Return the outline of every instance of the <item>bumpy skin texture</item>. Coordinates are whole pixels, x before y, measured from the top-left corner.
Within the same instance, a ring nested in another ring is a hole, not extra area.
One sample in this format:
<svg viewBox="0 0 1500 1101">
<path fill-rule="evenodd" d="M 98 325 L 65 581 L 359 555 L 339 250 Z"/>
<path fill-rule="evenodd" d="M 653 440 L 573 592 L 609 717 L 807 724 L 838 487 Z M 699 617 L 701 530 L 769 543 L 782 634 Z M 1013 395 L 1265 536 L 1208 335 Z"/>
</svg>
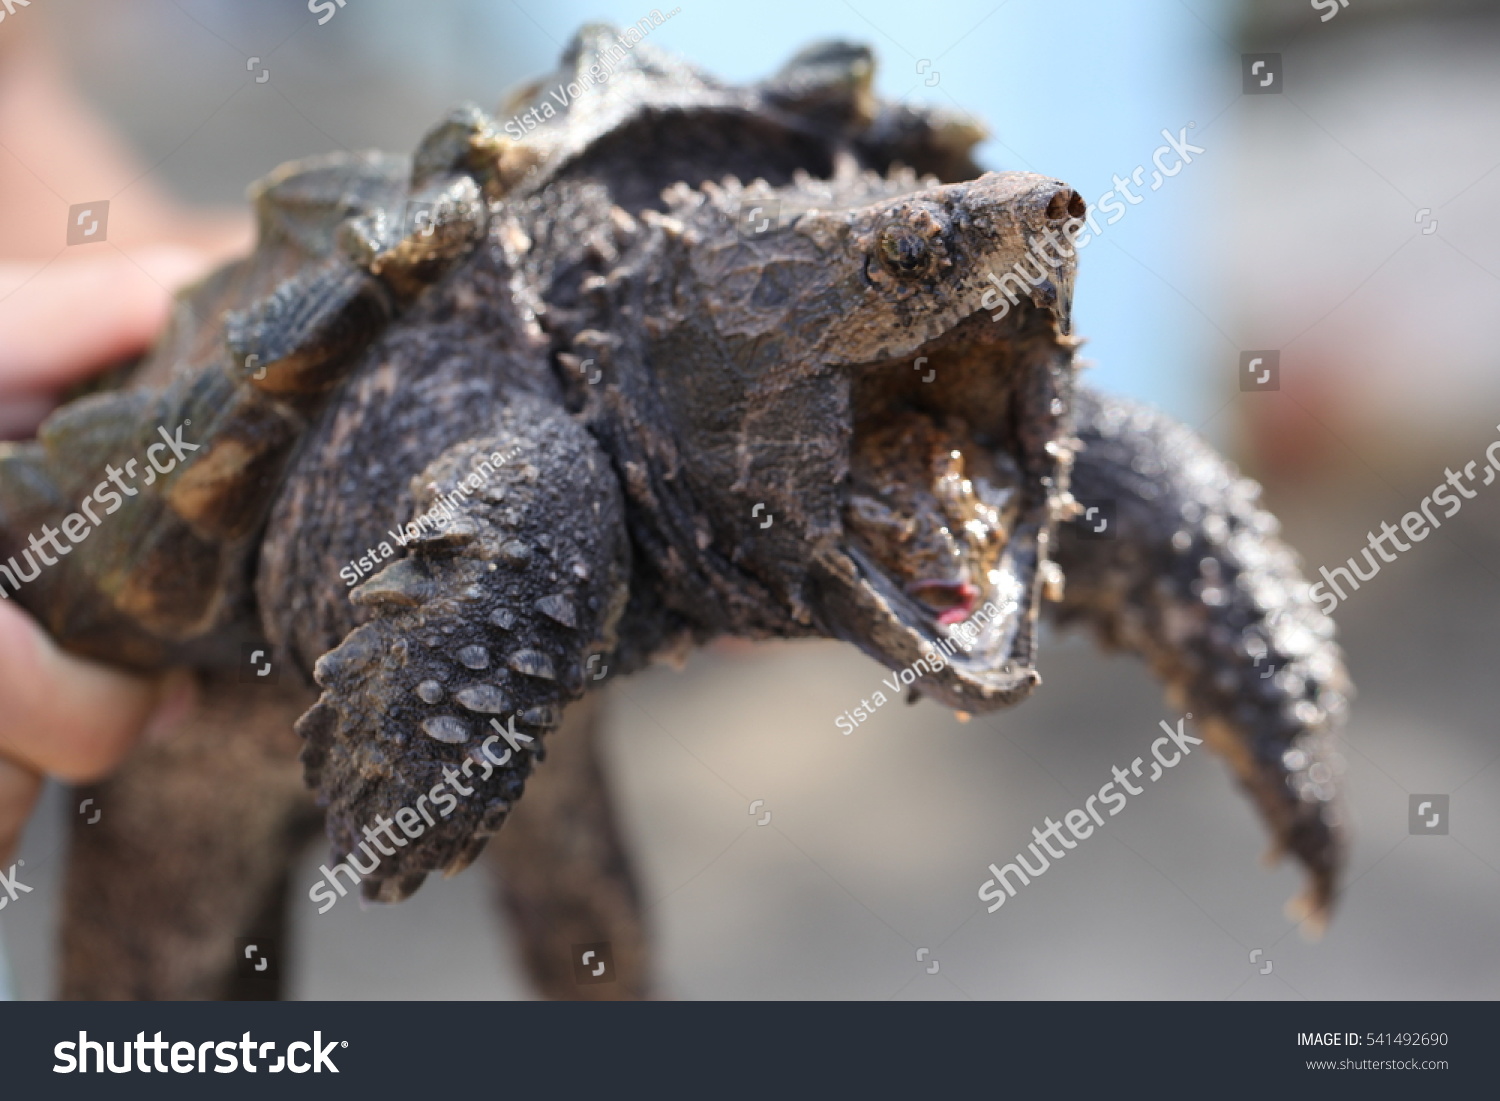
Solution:
<svg viewBox="0 0 1500 1101">
<path fill-rule="evenodd" d="M 1311 874 L 1305 907 L 1309 915 L 1328 911 L 1344 851 L 1340 810 L 1333 802 L 1340 763 L 1331 737 L 1345 715 L 1352 690 L 1333 637 L 1333 625 L 1309 596 L 1294 553 L 1278 539 L 1276 518 L 1256 505 L 1260 491 L 1188 429 L 1151 409 L 1083 390 L 1076 404 L 1077 432 L 1085 447 L 1073 473 L 1073 494 L 1083 506 L 1113 505 L 1115 531 L 1095 534 L 1081 519 L 1061 530 L 1057 557 L 1067 579 L 1065 598 L 1054 610 L 1059 622 L 1091 625 L 1106 644 L 1140 653 L 1167 684 L 1175 703 L 1191 712 L 1213 746 L 1225 755 L 1273 831 L 1277 850 L 1294 854 Z"/>
<path fill-rule="evenodd" d="M 1271 521 L 1221 458 L 1159 416 L 1076 389 L 1070 314 L 1076 261 L 1060 235 L 1084 204 L 1063 182 L 1027 173 L 981 174 L 968 155 L 980 132 L 944 113 L 878 103 L 869 50 L 837 43 L 810 48 L 763 84 L 729 87 L 639 42 L 603 86 L 581 77 L 613 32 L 582 30 L 555 73 L 514 95 L 496 118 L 464 106 L 430 131 L 412 158 L 337 155 L 282 168 L 253 192 L 262 227 L 258 250 L 182 297 L 170 329 L 126 389 L 65 407 L 30 444 L 0 446 L 0 562 L 90 494 L 103 469 L 141 455 L 158 429 L 192 421 L 195 450 L 18 596 L 68 648 L 136 668 L 230 668 L 257 641 L 321 695 L 296 725 L 335 857 L 361 863 L 367 898 L 402 899 L 432 871 L 464 868 L 513 812 L 530 822 L 498 855 L 533 977 L 550 995 L 566 995 L 570 943 L 616 940 L 622 993 L 645 994 L 644 935 L 590 731 L 559 759 L 535 814 L 514 810 L 547 739 L 585 689 L 718 636 L 845 638 L 894 670 L 921 665 L 915 691 L 968 712 L 1014 705 L 1037 687 L 1036 624 L 1044 606 L 1146 656 L 1233 763 L 1280 843 L 1309 868 L 1311 915 L 1327 912 L 1341 856 L 1329 737 L 1348 695 L 1337 651 Z M 137 970 L 89 956 L 87 922 L 73 921 L 74 960 L 108 978 L 69 980 L 78 992 L 201 995 L 226 989 L 227 941 L 275 911 L 284 864 L 254 854 L 294 830 L 307 808 L 282 798 L 272 813 L 184 797 L 197 756 L 187 753 L 133 765 L 120 797 L 141 806 L 154 768 L 197 851 L 234 853 L 255 880 L 196 927 L 184 969 L 165 978 L 157 951 Z M 147 943 L 160 908 L 108 881 L 133 869 L 90 858 L 107 833 L 80 842 L 78 900 L 98 885 Z M 1116 539 L 1077 540 L 1070 482 L 1082 499 L 1117 503 Z M 582 85 L 565 110 L 523 135 L 504 122 L 571 80 Z M 884 454 L 900 439 L 922 439 L 941 463 Z M 144 882 L 178 883 L 185 857 L 172 854 Z M 266 760 L 254 782 L 280 794 L 282 762 Z M 440 499 L 455 513 L 434 529 L 421 518 Z M 369 833 L 404 813 L 420 832 Z M 273 723 L 286 702 L 265 698 L 256 721 Z M 953 623 L 974 626 L 962 652 L 950 645 Z M 1020 264 L 1034 273 L 999 289 L 994 281 Z M 961 472 L 984 471 L 982 494 Z"/>
<path fill-rule="evenodd" d="M 362 886 L 368 897 L 393 900 L 411 893 L 435 865 L 452 875 L 473 861 L 515 802 L 541 745 L 528 745 L 558 724 L 563 706 L 583 694 L 583 670 L 578 658 L 586 648 L 608 653 L 624 598 L 627 555 L 618 485 L 597 445 L 565 413 L 524 399 L 505 407 L 492 437 L 456 445 L 420 478 L 433 497 L 450 494 L 482 457 L 510 454 L 465 514 L 352 592 L 352 600 L 376 614 L 316 664 L 323 698 L 297 725 L 308 743 L 303 759 L 327 806 L 329 835 L 342 856 L 362 842 L 361 829 L 410 807 L 430 822 L 419 844 L 395 835 L 396 850 Z M 445 782 L 458 809 L 424 811 L 422 795 Z"/>
</svg>

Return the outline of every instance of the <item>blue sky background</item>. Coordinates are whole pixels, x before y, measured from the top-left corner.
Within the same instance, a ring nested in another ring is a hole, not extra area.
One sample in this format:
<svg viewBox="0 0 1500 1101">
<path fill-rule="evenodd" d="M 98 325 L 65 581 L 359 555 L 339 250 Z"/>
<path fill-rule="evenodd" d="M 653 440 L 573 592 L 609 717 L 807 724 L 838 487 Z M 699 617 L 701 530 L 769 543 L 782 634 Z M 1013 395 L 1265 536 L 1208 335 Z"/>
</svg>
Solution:
<svg viewBox="0 0 1500 1101">
<path fill-rule="evenodd" d="M 1190 139 L 1207 150 L 1201 159 L 1145 198 L 1083 252 L 1076 302 L 1076 331 L 1089 339 L 1083 356 L 1096 364 L 1086 375 L 1095 386 L 1140 397 L 1198 425 L 1223 401 L 1213 367 L 1235 350 L 1218 321 L 1206 272 L 1207 218 L 1215 179 L 1229 160 L 1230 129 L 1220 114 L 1239 96 L 1237 59 L 1230 54 L 1231 4 L 1092 0 L 952 0 L 926 8 L 889 0 L 858 0 L 854 3 L 771 0 L 747 5 L 687 3 L 650 38 L 723 77 L 738 81 L 761 78 L 810 40 L 839 37 L 869 42 L 878 53 L 877 87 L 882 96 L 962 109 L 988 124 L 992 136 L 979 150 L 985 168 L 1029 170 L 1065 179 L 1092 204 L 1112 186 L 1111 177 L 1147 165 L 1165 127 L 1175 132 L 1195 120 Z M 476 5 L 498 36 L 503 28 L 533 40 L 543 63 L 576 25 L 593 18 L 629 24 L 650 11 L 638 0 Z M 919 76 L 916 65 L 924 58 L 934 62 Z M 935 87 L 924 84 L 934 71 L 941 75 Z"/>
<path fill-rule="evenodd" d="M 1092 204 L 1121 176 L 1149 163 L 1166 127 L 1175 133 L 1193 121 L 1192 142 L 1207 149 L 1199 161 L 1146 197 L 1083 253 L 1074 310 L 1095 386 L 1141 397 L 1214 434 L 1210 418 L 1227 396 L 1222 383 L 1236 362 L 1235 323 L 1210 277 L 1212 197 L 1225 195 L 1241 81 L 1231 25 L 1237 5 L 1225 0 L 948 0 L 921 7 L 889 0 L 769 0 L 746 5 L 688 0 L 649 39 L 734 82 L 760 79 L 812 40 L 840 37 L 872 44 L 878 57 L 877 89 L 885 97 L 938 104 L 972 114 L 991 128 L 979 158 L 987 168 L 1029 170 L 1067 180 Z M 126 126 L 167 183 L 192 199 L 239 203 L 245 184 L 285 160 L 341 147 L 409 149 L 447 107 L 467 99 L 493 109 L 508 87 L 551 69 L 573 30 L 589 19 L 631 24 L 652 10 L 641 0 L 462 0 L 417 5 L 404 0 L 351 0 L 323 25 L 311 18 L 306 0 L 134 0 L 128 3 L 68 2 L 50 13 L 96 103 Z M 244 59 L 255 54 L 273 75 L 266 85 L 247 81 Z"/>
</svg>

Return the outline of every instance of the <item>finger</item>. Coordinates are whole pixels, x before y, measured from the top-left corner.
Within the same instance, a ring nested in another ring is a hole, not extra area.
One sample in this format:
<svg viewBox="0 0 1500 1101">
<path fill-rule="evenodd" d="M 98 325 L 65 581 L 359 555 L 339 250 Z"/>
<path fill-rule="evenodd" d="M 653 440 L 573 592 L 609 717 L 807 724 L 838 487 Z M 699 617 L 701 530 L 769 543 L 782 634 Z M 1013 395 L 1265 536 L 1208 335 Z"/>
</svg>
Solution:
<svg viewBox="0 0 1500 1101">
<path fill-rule="evenodd" d="M 69 385 L 110 364 L 139 353 L 150 345 L 166 322 L 173 292 L 204 272 L 210 261 L 199 252 L 171 246 L 157 246 L 124 253 L 114 249 L 89 258 L 60 260 L 49 265 L 0 263 L 0 393 L 35 394 Z"/>
<path fill-rule="evenodd" d="M 0 754 L 26 767 L 73 782 L 87 782 L 101 777 L 116 765 L 140 733 L 161 701 L 161 685 L 64 654 L 23 612 L 8 602 L 0 604 L 0 699 L 5 705 L 0 715 Z"/>
<path fill-rule="evenodd" d="M 34 436 L 37 427 L 57 405 L 57 400 L 49 395 L 6 395 L 0 403 L 0 441 L 26 440 Z"/>
<path fill-rule="evenodd" d="M 18 845 L 26 823 L 41 793 L 43 782 L 42 776 L 0 756 L 0 870 L 9 865 Z"/>
</svg>

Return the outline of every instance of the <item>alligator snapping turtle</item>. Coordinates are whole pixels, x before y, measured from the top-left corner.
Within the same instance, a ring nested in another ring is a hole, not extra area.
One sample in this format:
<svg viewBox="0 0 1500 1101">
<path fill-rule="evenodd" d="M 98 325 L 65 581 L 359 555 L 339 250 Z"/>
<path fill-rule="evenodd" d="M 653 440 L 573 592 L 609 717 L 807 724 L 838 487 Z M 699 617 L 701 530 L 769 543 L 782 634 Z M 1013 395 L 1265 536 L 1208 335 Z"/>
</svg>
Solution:
<svg viewBox="0 0 1500 1101">
<path fill-rule="evenodd" d="M 452 873 L 472 862 L 510 816 L 494 847 L 533 978 L 550 995 L 642 996 L 648 990 L 643 935 L 584 704 L 562 710 L 605 679 L 722 636 L 845 638 L 893 670 L 943 648 L 913 690 L 964 712 L 1016 704 L 1041 682 L 1035 667 L 1038 617 L 1092 624 L 1106 643 L 1143 654 L 1230 761 L 1278 844 L 1306 865 L 1307 913 L 1321 917 L 1333 896 L 1341 849 L 1329 741 L 1348 693 L 1330 622 L 1318 612 L 1256 489 L 1189 431 L 1148 410 L 1077 387 L 1070 329 L 1075 257 L 1057 235 L 1085 212 L 1080 196 L 1056 179 L 981 172 L 969 157 L 982 131 L 956 116 L 877 101 L 865 48 L 822 44 L 799 53 L 777 76 L 735 88 L 641 43 L 626 54 L 604 26 L 588 27 L 570 44 L 559 71 L 515 94 L 494 118 L 472 106 L 433 128 L 412 157 L 338 155 L 286 165 L 253 190 L 260 244 L 180 298 L 169 329 L 123 387 L 60 408 L 32 441 L 0 449 L 0 579 L 67 649 L 137 670 L 198 669 L 205 701 L 189 734 L 143 748 L 96 791 L 104 818 L 76 828 L 68 874 L 63 993 L 70 997 L 239 997 L 274 992 L 254 975 L 235 977 L 235 937 L 275 935 L 287 890 L 288 863 L 319 811 L 338 861 L 349 861 L 371 900 L 406 898 L 434 870 Z M 571 944 L 611 941 L 619 981 L 573 984 Z M 997 280 L 1035 247 L 1025 295 L 998 312 Z M 325 866 L 323 909 L 357 878 Z"/>
</svg>

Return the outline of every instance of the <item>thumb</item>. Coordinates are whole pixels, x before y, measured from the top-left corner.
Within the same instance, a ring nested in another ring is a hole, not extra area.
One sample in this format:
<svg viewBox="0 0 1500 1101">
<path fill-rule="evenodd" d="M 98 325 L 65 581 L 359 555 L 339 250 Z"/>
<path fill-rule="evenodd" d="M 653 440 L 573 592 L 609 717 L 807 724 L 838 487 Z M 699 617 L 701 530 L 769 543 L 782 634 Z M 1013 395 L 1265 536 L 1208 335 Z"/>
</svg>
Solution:
<svg viewBox="0 0 1500 1101">
<path fill-rule="evenodd" d="M 28 616 L 10 602 L 0 602 L 0 755 L 36 773 L 50 774 L 71 782 L 91 782 L 114 768 L 153 718 L 159 724 L 173 721 L 186 711 L 192 694 L 189 680 L 182 674 L 176 680 L 152 681 L 121 673 L 62 652 Z"/>
<path fill-rule="evenodd" d="M 42 266 L 0 261 L 0 378 L 7 390 L 28 394 L 63 387 L 146 348 L 165 324 L 174 290 L 204 272 L 210 258 L 176 246 L 151 246 L 129 255 L 117 252 Z"/>
<path fill-rule="evenodd" d="M 43 780 L 39 774 L 0 757 L 0 871 L 6 867 L 14 853 L 28 819 L 41 791 Z"/>
</svg>

